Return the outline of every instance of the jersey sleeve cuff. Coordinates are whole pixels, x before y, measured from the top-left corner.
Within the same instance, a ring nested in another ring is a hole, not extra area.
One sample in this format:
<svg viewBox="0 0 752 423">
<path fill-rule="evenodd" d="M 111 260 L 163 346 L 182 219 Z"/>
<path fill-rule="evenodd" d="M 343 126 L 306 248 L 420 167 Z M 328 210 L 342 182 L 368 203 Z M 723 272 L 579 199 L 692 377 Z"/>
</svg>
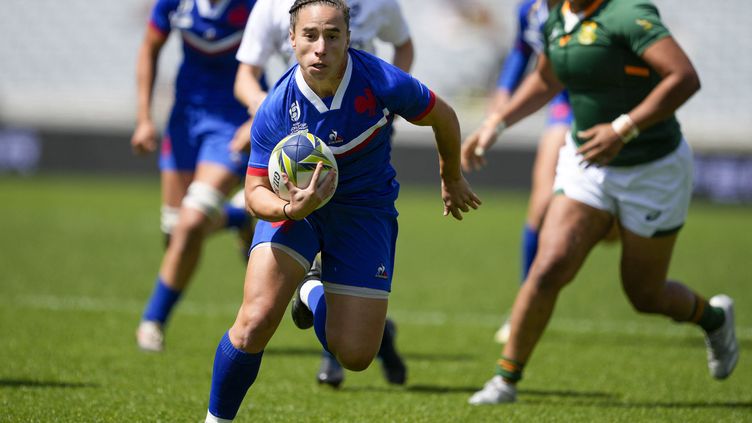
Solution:
<svg viewBox="0 0 752 423">
<path fill-rule="evenodd" d="M 429 89 L 430 96 L 428 105 L 426 107 L 423 112 L 416 116 L 409 119 L 408 120 L 412 122 L 416 122 L 421 120 L 425 117 L 431 112 L 435 105 L 436 99 L 435 93 Z"/>
<path fill-rule="evenodd" d="M 248 166 L 247 169 L 246 174 L 252 176 L 259 176 L 264 177 L 268 176 L 268 168 L 261 168 L 250 166 Z"/>
</svg>

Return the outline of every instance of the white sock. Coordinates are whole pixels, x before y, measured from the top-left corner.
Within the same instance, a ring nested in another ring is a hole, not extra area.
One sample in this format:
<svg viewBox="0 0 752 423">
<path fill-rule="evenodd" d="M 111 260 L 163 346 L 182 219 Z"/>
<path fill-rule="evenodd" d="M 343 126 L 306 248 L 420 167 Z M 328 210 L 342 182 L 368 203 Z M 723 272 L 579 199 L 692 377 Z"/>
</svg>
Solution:
<svg viewBox="0 0 752 423">
<path fill-rule="evenodd" d="M 232 420 L 224 419 L 217 417 L 213 415 L 208 411 L 207 412 L 207 417 L 206 415 L 205 423 L 225 423 L 232 422 Z"/>
<path fill-rule="evenodd" d="M 311 291 L 316 287 L 322 285 L 321 281 L 314 279 L 310 279 L 301 286 L 300 291 L 300 296 L 303 303 L 310 309 L 308 298 Z"/>
</svg>

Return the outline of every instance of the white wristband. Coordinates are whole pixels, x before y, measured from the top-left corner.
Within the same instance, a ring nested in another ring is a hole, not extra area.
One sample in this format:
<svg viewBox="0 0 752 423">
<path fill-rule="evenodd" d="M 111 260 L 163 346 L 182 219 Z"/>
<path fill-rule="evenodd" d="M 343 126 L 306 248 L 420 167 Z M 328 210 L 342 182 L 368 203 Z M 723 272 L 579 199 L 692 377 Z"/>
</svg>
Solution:
<svg viewBox="0 0 752 423">
<path fill-rule="evenodd" d="M 639 129 L 634 123 L 628 114 L 622 114 L 614 120 L 611 124 L 612 128 L 625 144 L 626 144 L 638 136 L 640 133 Z"/>
<path fill-rule="evenodd" d="M 498 125 L 497 123 L 496 129 L 497 137 L 501 135 L 505 130 L 507 128 L 507 124 L 503 119 Z"/>
<path fill-rule="evenodd" d="M 503 132 L 507 127 L 507 126 L 506 122 L 502 120 L 501 122 L 497 124 L 495 128 L 496 133 L 496 137 L 498 140 L 498 138 Z M 479 157 L 483 156 L 485 152 L 485 149 L 479 146 L 475 148 L 474 154 Z"/>
</svg>

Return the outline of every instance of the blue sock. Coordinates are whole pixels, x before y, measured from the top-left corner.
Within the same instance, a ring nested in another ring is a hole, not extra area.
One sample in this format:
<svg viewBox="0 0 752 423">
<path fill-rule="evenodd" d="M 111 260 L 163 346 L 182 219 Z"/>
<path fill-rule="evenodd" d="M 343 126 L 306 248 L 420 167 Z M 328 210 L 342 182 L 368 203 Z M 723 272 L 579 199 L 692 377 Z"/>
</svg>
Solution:
<svg viewBox="0 0 752 423">
<path fill-rule="evenodd" d="M 209 406 L 209 412 L 216 417 L 230 420 L 234 419 L 248 390 L 257 377 L 263 355 L 263 351 L 253 354 L 245 352 L 234 347 L 229 338 L 229 331 L 222 338 L 217 348 L 214 361 Z"/>
<path fill-rule="evenodd" d="M 325 330 L 326 322 L 326 304 L 323 285 L 318 285 L 312 289 L 308 295 L 307 302 L 314 316 L 314 330 L 317 337 L 325 350 L 328 352 L 328 344 L 326 340 L 326 334 Z"/>
<path fill-rule="evenodd" d="M 529 271 L 537 252 L 538 246 L 538 231 L 526 224 L 524 227 L 522 239 L 522 256 L 521 285 L 526 279 Z"/>
<path fill-rule="evenodd" d="M 227 217 L 227 219 L 225 227 L 230 228 L 234 228 L 239 229 L 246 225 L 248 221 L 249 217 L 245 210 L 241 208 L 234 207 L 227 202 L 224 206 L 224 211 Z"/>
<path fill-rule="evenodd" d="M 157 277 L 156 285 L 149 300 L 142 316 L 142 320 L 156 321 L 163 325 L 169 316 L 174 306 L 181 297 L 182 291 L 177 291 L 165 285 L 161 277 Z"/>
</svg>

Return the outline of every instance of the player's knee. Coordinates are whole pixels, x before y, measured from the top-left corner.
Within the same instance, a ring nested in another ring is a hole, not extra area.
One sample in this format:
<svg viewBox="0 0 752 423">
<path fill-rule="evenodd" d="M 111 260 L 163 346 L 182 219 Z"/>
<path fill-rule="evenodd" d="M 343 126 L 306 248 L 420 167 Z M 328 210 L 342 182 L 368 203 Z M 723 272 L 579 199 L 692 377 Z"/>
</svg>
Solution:
<svg viewBox="0 0 752 423">
<path fill-rule="evenodd" d="M 345 369 L 353 371 L 362 371 L 369 367 L 374 358 L 375 354 L 364 352 L 359 352 L 349 351 L 341 354 L 337 354 L 337 358 L 340 363 Z"/>
<path fill-rule="evenodd" d="M 327 331 L 327 341 L 330 351 L 335 355 L 342 366 L 347 369 L 353 371 L 362 371 L 368 367 L 375 357 L 378 350 L 378 345 L 369 343 L 365 338 L 354 342 L 353 337 L 344 335 L 339 336 L 335 333 Z"/>
<path fill-rule="evenodd" d="M 554 253 L 548 254 L 538 254 L 536 257 L 530 270 L 528 279 L 536 290 L 544 292 L 557 292 L 572 280 L 573 274 L 570 268 L 571 266 L 565 254 Z"/>
<path fill-rule="evenodd" d="M 202 239 L 207 230 L 210 226 L 210 221 L 203 213 L 184 213 L 181 218 L 173 233 L 178 236 L 181 235 L 186 238 L 188 243 L 196 242 Z"/>
<path fill-rule="evenodd" d="M 233 332 L 235 339 L 238 343 L 238 348 L 244 351 L 254 353 L 263 350 L 275 331 L 277 325 L 269 315 L 262 310 L 252 310 L 248 311 L 242 310 L 233 326 Z"/>
<path fill-rule="evenodd" d="M 224 194 L 214 187 L 207 183 L 199 181 L 193 181 L 189 187 L 187 193 L 182 202 L 182 207 L 198 211 L 203 215 L 207 217 L 210 222 L 220 218 L 223 208 L 224 198 Z"/>
</svg>

